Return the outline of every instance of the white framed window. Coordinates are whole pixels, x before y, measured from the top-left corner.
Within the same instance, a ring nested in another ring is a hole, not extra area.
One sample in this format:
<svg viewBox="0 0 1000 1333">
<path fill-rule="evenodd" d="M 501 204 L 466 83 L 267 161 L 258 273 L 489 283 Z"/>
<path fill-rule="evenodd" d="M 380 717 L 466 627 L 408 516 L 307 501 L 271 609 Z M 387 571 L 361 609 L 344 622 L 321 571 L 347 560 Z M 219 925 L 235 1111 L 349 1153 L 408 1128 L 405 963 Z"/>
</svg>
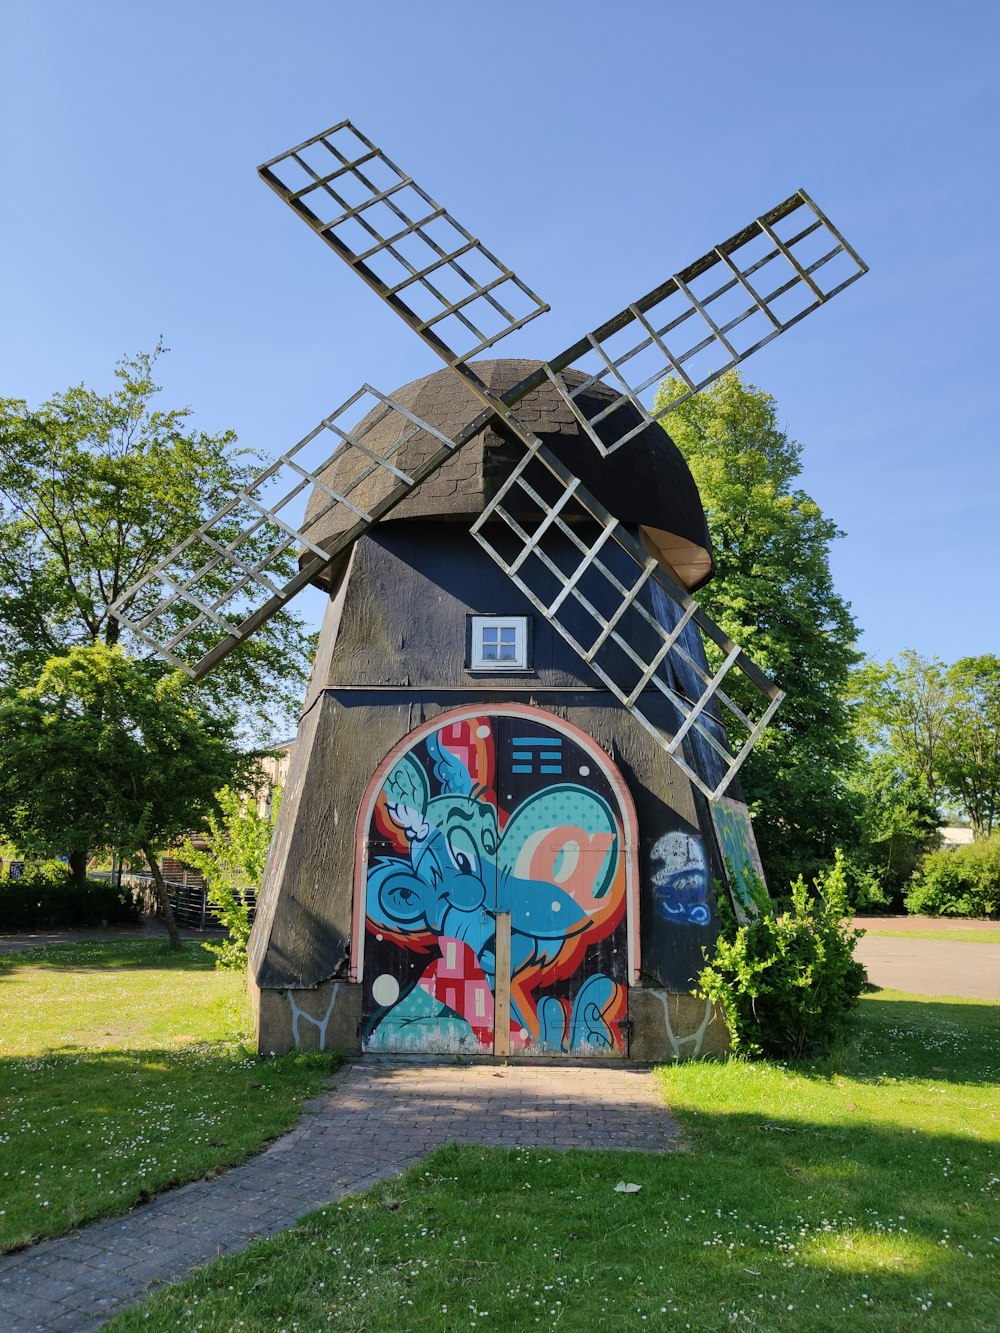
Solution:
<svg viewBox="0 0 1000 1333">
<path fill-rule="evenodd" d="M 498 672 L 527 670 L 529 665 L 528 616 L 481 616 L 469 616 L 470 634 L 468 660 L 469 670 Z"/>
</svg>

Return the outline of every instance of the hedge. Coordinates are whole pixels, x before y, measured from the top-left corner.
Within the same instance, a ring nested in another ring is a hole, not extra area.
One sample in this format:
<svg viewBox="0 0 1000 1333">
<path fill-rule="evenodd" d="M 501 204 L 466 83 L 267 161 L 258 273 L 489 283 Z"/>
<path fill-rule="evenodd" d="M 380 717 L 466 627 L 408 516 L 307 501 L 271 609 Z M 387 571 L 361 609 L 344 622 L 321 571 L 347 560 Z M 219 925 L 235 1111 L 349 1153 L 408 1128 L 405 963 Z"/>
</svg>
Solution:
<svg viewBox="0 0 1000 1333">
<path fill-rule="evenodd" d="M 927 855 L 905 894 L 905 905 L 909 913 L 937 916 L 992 917 L 1000 915 L 1000 833 L 953 849 L 943 849 Z"/>
<path fill-rule="evenodd" d="M 69 880 L 65 866 L 58 862 L 36 867 L 26 865 L 22 879 L 11 880 L 6 872 L 0 878 L 0 932 L 138 923 L 139 915 L 128 888 L 117 889 L 111 881 L 88 879 L 84 887 L 77 887 Z"/>
</svg>

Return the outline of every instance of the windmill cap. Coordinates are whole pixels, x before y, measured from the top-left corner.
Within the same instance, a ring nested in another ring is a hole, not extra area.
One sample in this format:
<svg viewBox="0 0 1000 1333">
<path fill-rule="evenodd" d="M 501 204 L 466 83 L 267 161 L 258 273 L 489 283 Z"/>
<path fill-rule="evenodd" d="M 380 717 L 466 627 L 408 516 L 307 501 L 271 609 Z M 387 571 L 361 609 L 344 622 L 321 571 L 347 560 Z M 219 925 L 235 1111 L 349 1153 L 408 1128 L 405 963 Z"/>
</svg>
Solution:
<svg viewBox="0 0 1000 1333">
<path fill-rule="evenodd" d="M 619 521 L 639 529 L 650 552 L 690 591 L 709 580 L 713 570 L 710 538 L 698 490 L 682 454 L 660 425 L 649 425 L 608 457 L 602 457 L 554 386 L 547 379 L 514 406 L 515 414 Z M 385 522 L 434 519 L 470 523 L 480 515 L 523 454 L 523 445 L 498 431 L 495 420 L 409 493 L 386 517 Z M 451 438 L 482 412 L 482 404 L 454 371 L 444 369 L 407 384 L 389 395 L 403 408 Z M 508 359 L 473 362 L 471 367 L 495 395 L 502 396 L 544 364 L 534 360 Z M 365 445 L 385 455 L 410 425 L 399 413 L 391 413 L 365 436 Z M 322 546 L 355 521 L 355 514 L 338 505 L 321 516 L 309 530 L 310 539 Z M 598 381 L 576 399 L 588 418 L 616 397 L 614 390 Z M 427 450 L 427 435 L 417 435 L 393 460 L 404 469 Z M 614 413 L 619 431 L 639 424 L 639 415 L 628 403 Z M 343 463 L 335 457 L 321 475 L 325 483 L 337 490 Z M 306 511 L 305 524 L 329 502 L 322 492 L 314 491 Z M 560 377 L 574 388 L 588 376 L 567 370 Z M 335 569 L 316 579 L 320 587 L 331 587 Z"/>
</svg>

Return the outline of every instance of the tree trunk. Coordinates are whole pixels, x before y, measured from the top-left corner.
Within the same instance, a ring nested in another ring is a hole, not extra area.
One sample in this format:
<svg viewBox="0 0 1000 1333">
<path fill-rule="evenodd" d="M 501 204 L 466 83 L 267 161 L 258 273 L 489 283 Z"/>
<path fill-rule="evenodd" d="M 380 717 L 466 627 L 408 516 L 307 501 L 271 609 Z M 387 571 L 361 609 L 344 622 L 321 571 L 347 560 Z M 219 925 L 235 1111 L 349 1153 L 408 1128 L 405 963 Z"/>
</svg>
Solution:
<svg viewBox="0 0 1000 1333">
<path fill-rule="evenodd" d="M 76 888 L 84 888 L 86 883 L 86 870 L 88 859 L 87 850 L 70 852 L 68 859 L 71 880 Z"/>
<path fill-rule="evenodd" d="M 179 950 L 183 947 L 174 916 L 173 911 L 158 862 L 151 849 L 147 844 L 142 844 L 141 849 L 146 859 L 155 883 L 158 899 L 168 933 L 170 948 Z"/>
</svg>

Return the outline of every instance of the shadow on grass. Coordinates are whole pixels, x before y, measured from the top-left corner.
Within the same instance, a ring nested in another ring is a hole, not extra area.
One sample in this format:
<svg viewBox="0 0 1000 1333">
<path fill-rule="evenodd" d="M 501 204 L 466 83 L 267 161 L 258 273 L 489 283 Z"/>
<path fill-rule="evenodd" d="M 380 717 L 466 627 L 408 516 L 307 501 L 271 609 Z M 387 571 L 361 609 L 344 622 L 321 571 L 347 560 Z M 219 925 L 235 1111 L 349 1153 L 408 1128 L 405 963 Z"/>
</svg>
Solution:
<svg viewBox="0 0 1000 1333">
<path fill-rule="evenodd" d="M 448 1145 L 399 1177 L 311 1216 L 291 1231 L 213 1265 L 113 1327 L 169 1327 L 189 1314 L 194 1295 L 205 1327 L 278 1327 L 397 1328 L 405 1305 L 407 1326 L 442 1329 L 472 1326 L 445 1312 L 488 1309 L 492 1326 L 580 1329 L 655 1328 L 825 1330 L 857 1327 L 879 1333 L 908 1329 L 917 1315 L 928 1325 L 994 1333 L 997 1304 L 994 1146 L 952 1134 L 913 1133 L 877 1125 L 833 1126 L 814 1120 L 702 1111 L 684 1114 L 695 1152 L 658 1155 Z M 618 1179 L 640 1186 L 630 1194 L 615 1191 Z"/>
</svg>

